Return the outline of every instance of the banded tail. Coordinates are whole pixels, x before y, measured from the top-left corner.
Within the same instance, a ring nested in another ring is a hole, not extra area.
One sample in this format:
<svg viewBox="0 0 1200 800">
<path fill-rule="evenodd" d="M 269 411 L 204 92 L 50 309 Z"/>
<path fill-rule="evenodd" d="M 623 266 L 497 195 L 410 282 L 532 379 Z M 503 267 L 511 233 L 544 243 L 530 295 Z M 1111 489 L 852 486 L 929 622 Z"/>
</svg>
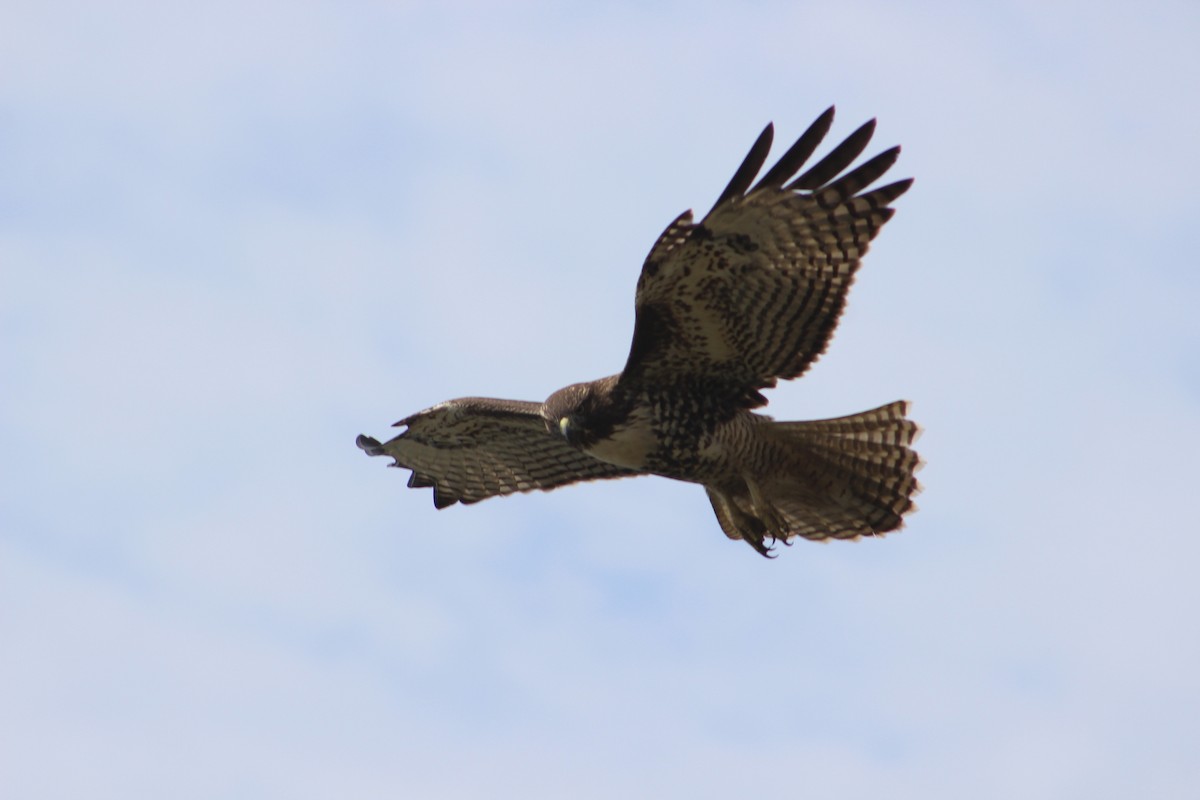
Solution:
<svg viewBox="0 0 1200 800">
<path fill-rule="evenodd" d="M 845 417 L 817 421 L 785 422 L 765 421 L 756 428 L 762 444 L 771 454 L 771 468 L 756 475 L 746 475 L 743 486 L 705 487 L 721 527 L 731 539 L 742 539 L 768 557 L 774 540 L 788 544 L 796 536 L 813 540 L 846 539 L 880 535 L 902 528 L 905 515 L 917 510 L 913 498 L 922 488 L 914 475 L 924 464 L 911 446 L 920 435 L 920 426 L 906 417 L 910 403 L 898 401 L 872 410 Z"/>
</svg>

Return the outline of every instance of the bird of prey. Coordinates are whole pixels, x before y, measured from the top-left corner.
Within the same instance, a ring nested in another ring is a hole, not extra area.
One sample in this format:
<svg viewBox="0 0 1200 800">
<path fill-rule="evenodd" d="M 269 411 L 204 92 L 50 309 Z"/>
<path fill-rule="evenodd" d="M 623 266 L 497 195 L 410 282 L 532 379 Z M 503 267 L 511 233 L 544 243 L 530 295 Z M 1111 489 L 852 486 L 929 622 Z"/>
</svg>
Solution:
<svg viewBox="0 0 1200 800">
<path fill-rule="evenodd" d="M 394 423 L 407 429 L 386 443 L 361 434 L 356 444 L 369 455 L 393 457 L 395 466 L 412 470 L 408 487 L 432 487 L 435 507 L 598 479 L 652 474 L 703 485 L 724 533 L 770 558 L 774 542 L 860 538 L 899 529 L 920 487 L 914 475 L 922 462 L 911 448 L 921 429 L 907 417 L 909 403 L 901 400 L 861 413 L 833 419 L 779 422 L 752 410 L 768 403 L 761 391 L 803 374 L 826 349 L 867 246 L 895 212 L 889 205 L 911 187 L 911 178 L 869 189 L 896 161 L 900 148 L 893 147 L 846 172 L 866 147 L 876 127 L 872 119 L 796 178 L 827 134 L 835 113 L 831 106 L 755 184 L 774 137 L 768 124 L 709 213 L 698 223 L 689 210 L 674 220 L 652 246 L 637 283 L 635 327 L 625 368 L 619 374 L 562 388 L 542 403 L 472 397 L 446 401 Z"/>
</svg>

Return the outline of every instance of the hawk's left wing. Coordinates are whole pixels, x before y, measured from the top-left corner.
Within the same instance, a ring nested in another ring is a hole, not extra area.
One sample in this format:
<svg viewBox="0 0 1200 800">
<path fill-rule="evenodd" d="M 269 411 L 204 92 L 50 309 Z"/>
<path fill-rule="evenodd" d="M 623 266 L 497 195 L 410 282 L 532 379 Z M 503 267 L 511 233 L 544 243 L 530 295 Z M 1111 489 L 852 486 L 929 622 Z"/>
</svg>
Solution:
<svg viewBox="0 0 1200 800">
<path fill-rule="evenodd" d="M 727 407 L 753 407 L 766 403 L 759 390 L 802 374 L 825 349 L 843 309 L 847 292 L 869 243 L 894 212 L 888 205 L 909 188 L 911 179 L 863 192 L 895 162 L 900 148 L 891 148 L 839 177 L 866 147 L 874 130 L 874 121 L 866 123 L 806 172 L 793 179 L 824 137 L 834 117 L 830 107 L 759 181 L 751 187 L 769 152 L 773 128 L 768 125 L 706 218 L 695 224 L 690 211 L 679 217 L 661 236 L 647 258 L 637 285 L 635 333 L 621 384 L 630 388 L 647 385 L 702 384 L 710 398 Z"/>
<path fill-rule="evenodd" d="M 356 444 L 371 456 L 385 455 L 395 458 L 394 466 L 412 469 L 409 488 L 433 487 L 435 506 L 440 509 L 456 502 L 470 504 L 489 497 L 539 489 L 546 490 L 574 482 L 637 475 L 636 471 L 605 463 L 571 447 L 563 436 L 548 432 L 541 411 L 542 403 L 482 398 L 464 398 L 445 402 L 395 423 L 408 429 L 385 444 L 361 434 Z"/>
</svg>

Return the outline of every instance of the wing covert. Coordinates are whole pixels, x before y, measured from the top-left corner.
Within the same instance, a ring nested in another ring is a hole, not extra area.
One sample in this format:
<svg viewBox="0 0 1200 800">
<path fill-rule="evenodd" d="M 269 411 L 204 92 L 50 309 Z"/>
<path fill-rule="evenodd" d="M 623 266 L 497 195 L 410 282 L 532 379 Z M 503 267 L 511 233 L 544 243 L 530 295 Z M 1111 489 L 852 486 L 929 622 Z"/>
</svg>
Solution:
<svg viewBox="0 0 1200 800">
<path fill-rule="evenodd" d="M 547 490 L 574 482 L 636 475 L 635 471 L 602 462 L 570 446 L 562 437 L 548 432 L 540 412 L 542 403 L 482 398 L 462 398 L 442 403 L 395 423 L 408 429 L 384 444 L 362 434 L 355 443 L 370 456 L 392 456 L 395 466 L 413 470 L 407 486 L 412 488 L 433 487 L 435 506 L 440 509 L 459 501 L 467 505 L 493 496 L 536 490 Z"/>
</svg>

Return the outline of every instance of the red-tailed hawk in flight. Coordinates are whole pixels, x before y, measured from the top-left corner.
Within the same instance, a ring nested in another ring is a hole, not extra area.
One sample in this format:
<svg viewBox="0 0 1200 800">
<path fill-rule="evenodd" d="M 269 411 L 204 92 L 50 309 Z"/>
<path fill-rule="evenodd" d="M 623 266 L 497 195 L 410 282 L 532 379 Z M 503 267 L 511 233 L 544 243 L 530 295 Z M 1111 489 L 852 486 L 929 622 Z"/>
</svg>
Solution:
<svg viewBox="0 0 1200 800">
<path fill-rule="evenodd" d="M 901 148 L 895 147 L 842 174 L 868 145 L 875 121 L 866 123 L 804 173 L 793 179 L 826 135 L 835 111 L 830 107 L 756 184 L 772 142 L 773 128 L 768 124 L 709 213 L 697 224 L 689 210 L 671 223 L 649 252 L 637 284 L 635 325 L 630 353 L 622 373 L 558 390 L 544 402 L 467 398 L 447 401 L 396 422 L 407 430 L 386 443 L 360 435 L 356 444 L 371 456 L 392 456 L 395 466 L 412 469 L 409 487 L 432 487 L 435 507 L 596 479 L 651 474 L 704 485 L 724 534 L 768 556 L 774 541 L 844 539 L 883 534 L 901 527 L 920 487 L 914 474 L 922 462 L 911 448 L 920 428 L 906 417 L 908 402 L 899 401 L 852 416 L 816 421 L 777 422 L 752 410 L 768 403 L 760 391 L 803 374 L 826 349 L 865 251 L 894 211 L 889 205 L 912 185 L 911 178 L 868 190 L 894 163 Z"/>
</svg>

